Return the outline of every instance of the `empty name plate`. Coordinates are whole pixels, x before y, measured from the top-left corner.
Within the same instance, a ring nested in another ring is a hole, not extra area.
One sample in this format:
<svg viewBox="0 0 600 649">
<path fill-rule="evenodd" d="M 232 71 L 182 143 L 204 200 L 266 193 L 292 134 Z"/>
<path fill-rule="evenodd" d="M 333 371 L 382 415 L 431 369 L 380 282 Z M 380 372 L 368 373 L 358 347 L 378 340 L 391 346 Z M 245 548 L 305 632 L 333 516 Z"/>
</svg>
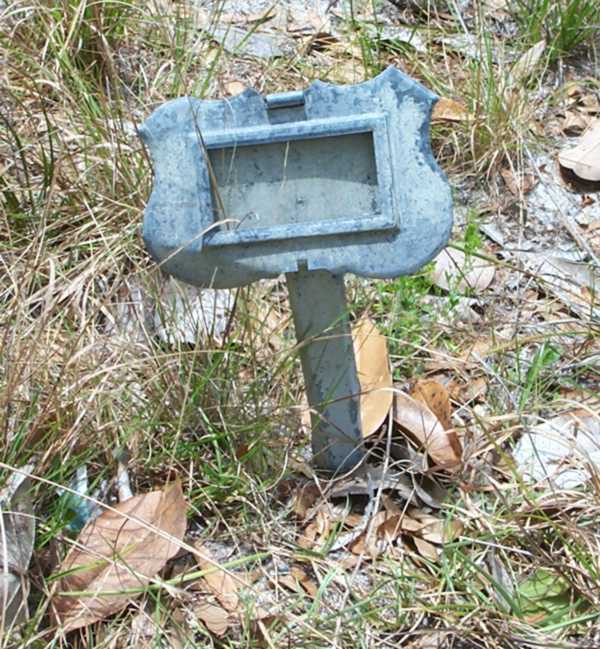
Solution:
<svg viewBox="0 0 600 649">
<path fill-rule="evenodd" d="M 379 118 L 363 119 L 346 123 L 312 124 L 310 131 L 291 134 L 289 127 L 277 125 L 261 131 L 240 130 L 225 142 L 219 137 L 206 144 L 210 167 L 214 221 L 221 224 L 220 228 L 207 236 L 205 244 L 213 246 L 360 232 L 393 228 L 396 224 L 389 211 L 389 190 L 384 178 L 390 175 L 378 173 L 378 152 L 385 144 Z M 327 126 L 338 133 L 326 136 Z"/>
</svg>

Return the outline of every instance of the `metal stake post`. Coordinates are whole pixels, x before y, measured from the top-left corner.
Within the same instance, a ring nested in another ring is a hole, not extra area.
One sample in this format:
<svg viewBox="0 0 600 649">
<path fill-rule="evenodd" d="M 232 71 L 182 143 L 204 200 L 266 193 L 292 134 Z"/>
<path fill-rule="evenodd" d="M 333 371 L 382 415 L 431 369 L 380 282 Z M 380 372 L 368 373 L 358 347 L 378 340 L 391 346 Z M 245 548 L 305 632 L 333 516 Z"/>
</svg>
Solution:
<svg viewBox="0 0 600 649">
<path fill-rule="evenodd" d="M 300 355 L 308 400 L 312 410 L 312 445 L 315 464 L 322 469 L 330 471 L 346 471 L 354 467 L 363 457 L 359 398 L 360 392 L 347 309 L 343 276 L 332 274 L 326 271 L 305 271 L 286 274 L 286 276 L 297 339 L 300 344 Z"/>
</svg>

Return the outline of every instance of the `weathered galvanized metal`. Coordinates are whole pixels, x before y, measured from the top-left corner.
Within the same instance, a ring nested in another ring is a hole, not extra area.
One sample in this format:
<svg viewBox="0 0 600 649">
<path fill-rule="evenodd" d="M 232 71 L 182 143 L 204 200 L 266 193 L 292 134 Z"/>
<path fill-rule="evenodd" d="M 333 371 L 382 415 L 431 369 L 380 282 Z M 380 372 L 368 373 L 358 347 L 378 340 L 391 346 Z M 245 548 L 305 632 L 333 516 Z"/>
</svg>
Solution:
<svg viewBox="0 0 600 649">
<path fill-rule="evenodd" d="M 160 106 L 139 129 L 150 150 L 155 170 L 154 188 L 145 212 L 144 238 L 149 251 L 163 269 L 186 282 L 201 286 L 234 287 L 286 273 L 309 401 L 313 411 L 313 449 L 317 465 L 331 470 L 349 469 L 361 459 L 359 392 L 344 293 L 343 275 L 350 272 L 364 277 L 387 278 L 412 273 L 433 258 L 448 240 L 452 221 L 451 195 L 447 181 L 432 156 L 429 141 L 429 119 L 437 96 L 392 66 L 371 81 L 353 86 L 338 86 L 315 81 L 307 90 L 262 96 L 250 89 L 231 99 L 212 101 L 183 97 Z"/>
</svg>

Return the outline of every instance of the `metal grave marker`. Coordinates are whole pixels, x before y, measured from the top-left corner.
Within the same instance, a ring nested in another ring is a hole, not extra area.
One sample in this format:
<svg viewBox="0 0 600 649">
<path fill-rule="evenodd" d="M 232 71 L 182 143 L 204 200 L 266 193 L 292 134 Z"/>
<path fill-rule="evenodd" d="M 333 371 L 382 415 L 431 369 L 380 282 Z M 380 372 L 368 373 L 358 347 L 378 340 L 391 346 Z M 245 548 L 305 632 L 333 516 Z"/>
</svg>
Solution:
<svg viewBox="0 0 600 649">
<path fill-rule="evenodd" d="M 451 189 L 431 154 L 429 139 L 430 113 L 437 96 L 392 66 L 370 81 L 352 86 L 337 86 L 316 81 L 307 90 L 262 96 L 253 89 L 227 100 L 176 99 L 159 107 L 139 129 L 151 153 L 155 174 L 153 191 L 145 211 L 144 238 L 151 255 L 169 274 L 194 285 L 218 288 L 238 287 L 285 272 L 308 398 L 313 414 L 312 444 L 316 466 L 333 471 L 350 469 L 362 458 L 359 396 L 360 392 L 349 325 L 343 278 L 345 272 L 372 278 L 391 278 L 414 272 L 434 257 L 448 241 L 452 220 Z"/>
</svg>

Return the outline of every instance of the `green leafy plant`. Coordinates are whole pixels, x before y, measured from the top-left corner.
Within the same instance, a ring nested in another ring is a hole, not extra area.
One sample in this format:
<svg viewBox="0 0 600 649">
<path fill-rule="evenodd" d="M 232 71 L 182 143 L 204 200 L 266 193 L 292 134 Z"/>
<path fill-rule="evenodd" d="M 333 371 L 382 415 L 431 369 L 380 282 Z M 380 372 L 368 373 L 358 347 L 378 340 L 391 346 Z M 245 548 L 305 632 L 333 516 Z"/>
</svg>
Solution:
<svg viewBox="0 0 600 649">
<path fill-rule="evenodd" d="M 552 344 L 544 342 L 537 351 L 534 356 L 525 378 L 525 384 L 521 393 L 519 401 L 520 409 L 524 408 L 532 396 L 538 397 L 548 386 L 548 378 L 544 373 L 557 363 L 561 356 L 559 350 Z"/>
</svg>

